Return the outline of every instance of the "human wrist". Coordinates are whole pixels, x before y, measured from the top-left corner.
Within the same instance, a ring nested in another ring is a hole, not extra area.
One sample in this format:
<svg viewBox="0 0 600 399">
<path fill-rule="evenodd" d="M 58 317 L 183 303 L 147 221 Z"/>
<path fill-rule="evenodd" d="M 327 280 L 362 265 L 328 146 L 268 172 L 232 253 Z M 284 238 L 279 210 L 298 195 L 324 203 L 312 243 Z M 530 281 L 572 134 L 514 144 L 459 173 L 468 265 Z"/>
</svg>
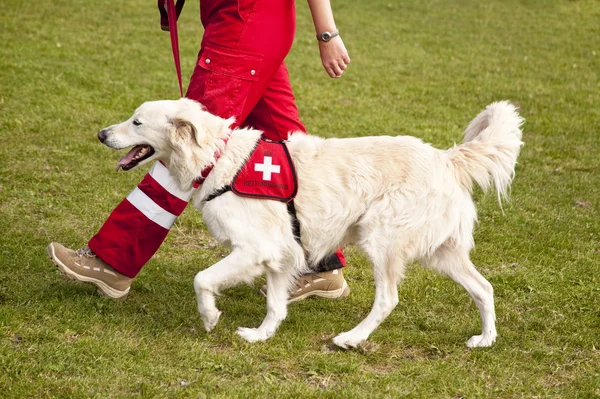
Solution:
<svg viewBox="0 0 600 399">
<path fill-rule="evenodd" d="M 336 28 L 332 29 L 317 30 L 316 37 L 319 42 L 328 42 L 332 39 L 339 36 L 339 30 Z"/>
</svg>

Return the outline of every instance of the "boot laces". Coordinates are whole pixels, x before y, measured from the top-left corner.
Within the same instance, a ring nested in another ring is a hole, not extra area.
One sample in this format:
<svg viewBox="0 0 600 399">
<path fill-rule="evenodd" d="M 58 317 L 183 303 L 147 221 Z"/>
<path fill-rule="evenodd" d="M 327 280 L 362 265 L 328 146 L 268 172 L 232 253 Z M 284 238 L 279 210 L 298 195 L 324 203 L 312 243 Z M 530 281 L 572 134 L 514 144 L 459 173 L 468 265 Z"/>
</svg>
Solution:
<svg viewBox="0 0 600 399">
<path fill-rule="evenodd" d="M 77 250 L 76 253 L 79 257 L 95 258 L 97 256 L 96 255 L 87 245 Z"/>
</svg>

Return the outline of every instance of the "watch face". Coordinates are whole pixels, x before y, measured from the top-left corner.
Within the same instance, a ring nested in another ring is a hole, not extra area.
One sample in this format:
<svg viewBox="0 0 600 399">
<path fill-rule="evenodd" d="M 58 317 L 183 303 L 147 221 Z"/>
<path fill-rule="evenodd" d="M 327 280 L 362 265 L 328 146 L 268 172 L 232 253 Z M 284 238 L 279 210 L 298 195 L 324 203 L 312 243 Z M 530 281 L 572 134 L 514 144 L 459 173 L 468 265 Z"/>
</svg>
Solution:
<svg viewBox="0 0 600 399">
<path fill-rule="evenodd" d="M 331 38 L 331 33 L 329 32 L 323 32 L 321 36 L 322 40 L 326 42 L 330 40 Z"/>
</svg>

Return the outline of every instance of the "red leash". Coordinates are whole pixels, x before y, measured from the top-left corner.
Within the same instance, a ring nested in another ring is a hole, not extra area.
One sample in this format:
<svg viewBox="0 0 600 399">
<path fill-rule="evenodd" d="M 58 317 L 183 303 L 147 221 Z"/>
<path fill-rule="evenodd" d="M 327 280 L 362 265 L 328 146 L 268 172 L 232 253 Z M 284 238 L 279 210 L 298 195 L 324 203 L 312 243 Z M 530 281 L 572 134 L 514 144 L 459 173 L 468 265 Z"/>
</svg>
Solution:
<svg viewBox="0 0 600 399">
<path fill-rule="evenodd" d="M 169 30 L 173 57 L 176 69 L 181 97 L 184 97 L 183 90 L 178 39 L 177 24 L 177 20 L 185 2 L 185 0 L 177 0 L 177 4 L 175 5 L 173 0 L 158 0 L 158 6 L 161 16 L 161 28 L 164 30 Z M 202 170 L 200 176 L 193 181 L 193 187 L 198 188 L 205 180 L 214 167 L 213 163 Z M 215 154 L 215 163 L 220 158 L 220 153 L 218 150 Z M 222 140 L 227 143 L 228 138 Z M 166 16 L 165 13 L 165 2 L 166 4 Z"/>
<path fill-rule="evenodd" d="M 181 70 L 178 38 L 177 25 L 177 19 L 185 1 L 186 0 L 177 0 L 177 9 L 173 0 L 166 0 L 168 19 L 168 27 L 170 34 L 171 44 L 173 56 L 177 74 L 180 92 L 181 97 L 183 97 L 183 90 Z"/>
</svg>

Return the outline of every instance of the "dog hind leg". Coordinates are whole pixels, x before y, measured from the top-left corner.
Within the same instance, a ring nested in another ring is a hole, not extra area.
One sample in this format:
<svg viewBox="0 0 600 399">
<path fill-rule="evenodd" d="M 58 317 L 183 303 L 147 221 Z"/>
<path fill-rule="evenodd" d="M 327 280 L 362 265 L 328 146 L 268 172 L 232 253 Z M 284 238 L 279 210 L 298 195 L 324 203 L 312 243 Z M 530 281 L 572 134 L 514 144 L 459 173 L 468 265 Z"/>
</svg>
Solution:
<svg viewBox="0 0 600 399">
<path fill-rule="evenodd" d="M 194 279 L 194 287 L 196 294 L 198 309 L 201 316 L 205 329 L 209 332 L 215 327 L 221 314 L 215 304 L 215 295 L 220 289 L 235 285 L 242 282 L 250 283 L 254 278 L 262 274 L 265 268 L 251 256 L 240 248 L 236 248 L 230 254 L 220 261 L 208 268 L 198 273 Z"/>
<path fill-rule="evenodd" d="M 467 342 L 467 346 L 471 348 L 478 347 L 487 347 L 492 345 L 495 341 L 497 337 L 497 333 L 495 323 L 495 313 L 493 293 L 493 287 L 475 268 L 469 258 L 468 251 L 463 248 L 455 248 L 449 245 L 445 245 L 438 249 L 426 263 L 427 267 L 434 269 L 446 275 L 465 289 L 475 302 L 479 310 L 482 323 L 482 334 L 473 336 Z"/>
<path fill-rule="evenodd" d="M 237 333 L 248 342 L 252 342 L 263 341 L 273 336 L 281 323 L 287 317 L 288 283 L 289 283 L 290 273 L 280 272 L 269 270 L 267 272 L 267 314 L 259 328 L 248 328 L 242 327 L 238 328 Z"/>
</svg>

